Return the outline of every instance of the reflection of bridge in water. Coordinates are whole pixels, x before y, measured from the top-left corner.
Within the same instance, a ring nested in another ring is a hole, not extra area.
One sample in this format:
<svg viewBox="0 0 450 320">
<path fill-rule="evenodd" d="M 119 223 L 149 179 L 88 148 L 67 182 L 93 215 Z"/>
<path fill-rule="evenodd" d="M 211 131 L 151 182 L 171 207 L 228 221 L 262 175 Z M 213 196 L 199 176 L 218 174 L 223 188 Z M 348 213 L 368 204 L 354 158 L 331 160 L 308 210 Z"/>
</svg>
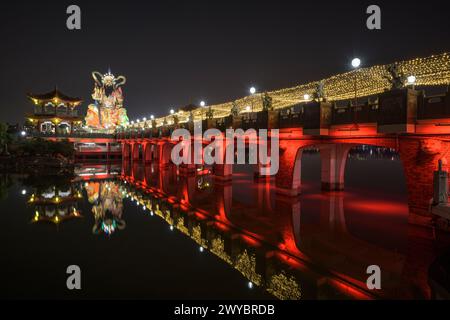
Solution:
<svg viewBox="0 0 450 320">
<path fill-rule="evenodd" d="M 419 250 L 407 247 L 400 250 L 375 244 L 352 232 L 352 221 L 347 221 L 351 207 L 344 208 L 345 192 L 332 192 L 322 196 L 313 195 L 297 197 L 277 196 L 274 181 L 260 180 L 255 184 L 251 173 L 235 173 L 234 183 L 217 180 L 205 169 L 198 174 L 181 174 L 175 166 L 144 165 L 125 161 L 121 178 L 127 187 L 127 195 L 142 206 L 161 217 L 176 228 L 244 274 L 251 281 L 262 286 L 280 298 L 292 298 L 301 295 L 307 298 L 346 296 L 354 298 L 388 297 L 392 298 L 423 297 L 429 295 L 426 278 L 428 265 L 424 265 Z M 383 271 L 383 289 L 374 293 L 366 289 L 366 267 L 373 264 L 379 265 Z M 394 215 L 390 201 L 380 201 L 378 212 L 380 216 L 365 215 L 366 223 L 374 223 L 371 228 L 383 231 L 384 215 Z M 396 240 L 409 245 L 409 236 L 405 227 Z M 364 208 L 358 208 L 358 214 L 364 215 Z M 312 215 L 315 223 L 308 222 Z"/>
<path fill-rule="evenodd" d="M 276 110 L 266 110 L 203 120 L 202 125 L 203 131 L 214 127 L 224 132 L 227 128 L 257 129 L 279 129 L 279 170 L 276 176 L 277 192 L 288 196 L 295 196 L 301 193 L 301 162 L 303 150 L 313 147 L 320 150 L 322 172 L 321 179 L 323 190 L 344 190 L 344 172 L 349 150 L 355 146 L 367 145 L 387 148 L 396 150 L 403 164 L 409 196 L 410 222 L 429 226 L 433 224 L 433 216 L 429 213 L 430 203 L 433 196 L 433 175 L 440 159 L 444 164 L 444 170 L 447 170 L 450 135 L 450 92 L 440 96 L 427 97 L 417 91 L 410 89 L 388 91 L 379 95 L 375 102 L 369 102 L 363 105 L 342 107 L 327 102 L 305 102 L 292 107 Z M 146 162 L 154 162 L 161 166 L 166 166 L 171 162 L 170 155 L 175 142 L 170 139 L 171 133 L 176 129 L 184 129 L 193 135 L 195 123 L 188 122 L 156 127 L 136 126 L 124 132 L 118 133 L 117 138 L 123 145 L 122 158 Z M 218 164 L 213 167 L 214 176 L 222 180 L 231 180 L 233 173 L 232 165 Z M 196 165 L 180 165 L 183 171 L 196 171 Z M 208 145 L 210 141 L 201 140 L 203 145 Z"/>
</svg>

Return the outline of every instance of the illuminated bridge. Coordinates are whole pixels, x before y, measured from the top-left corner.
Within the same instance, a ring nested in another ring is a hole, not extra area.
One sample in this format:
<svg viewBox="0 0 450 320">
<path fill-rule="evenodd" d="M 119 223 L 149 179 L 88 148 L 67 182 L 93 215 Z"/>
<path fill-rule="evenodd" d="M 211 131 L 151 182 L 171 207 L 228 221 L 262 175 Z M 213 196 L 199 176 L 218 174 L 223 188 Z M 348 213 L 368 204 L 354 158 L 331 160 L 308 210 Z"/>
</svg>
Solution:
<svg viewBox="0 0 450 320">
<path fill-rule="evenodd" d="M 450 80 L 450 55 L 446 53 L 440 55 L 400 62 L 389 65 L 358 69 L 347 73 L 292 88 L 252 95 L 229 103 L 198 108 L 190 107 L 182 108 L 165 117 L 132 123 L 104 141 L 93 138 L 89 142 L 104 142 L 109 149 L 112 142 L 116 151 L 120 142 L 122 159 L 138 162 L 152 162 L 164 167 L 170 164 L 172 147 L 180 141 L 172 141 L 171 136 L 175 129 L 183 129 L 193 135 L 195 126 L 201 123 L 203 132 L 214 127 L 224 133 L 226 129 L 279 129 L 279 170 L 275 177 L 277 192 L 285 196 L 297 196 L 301 191 L 301 164 L 302 152 L 309 148 L 319 149 L 321 158 L 321 181 L 323 190 L 344 190 L 344 173 L 348 151 L 356 145 L 368 145 L 389 148 L 397 151 L 403 164 L 408 191 L 410 214 L 409 220 L 413 223 L 428 225 L 433 224 L 433 217 L 430 213 L 430 206 L 433 196 L 433 174 L 437 170 L 439 161 L 443 162 L 443 170 L 447 171 L 450 143 L 450 94 L 448 87 Z M 233 175 L 233 166 L 229 164 L 215 164 L 212 171 L 218 180 L 229 181 Z M 182 165 L 179 172 L 188 174 L 196 172 L 202 165 Z M 86 138 L 72 141 L 82 144 L 90 139 Z M 255 164 L 255 172 L 260 172 L 261 166 Z M 202 139 L 203 146 L 211 143 Z M 423 90 L 416 90 L 417 85 Z"/>
</svg>

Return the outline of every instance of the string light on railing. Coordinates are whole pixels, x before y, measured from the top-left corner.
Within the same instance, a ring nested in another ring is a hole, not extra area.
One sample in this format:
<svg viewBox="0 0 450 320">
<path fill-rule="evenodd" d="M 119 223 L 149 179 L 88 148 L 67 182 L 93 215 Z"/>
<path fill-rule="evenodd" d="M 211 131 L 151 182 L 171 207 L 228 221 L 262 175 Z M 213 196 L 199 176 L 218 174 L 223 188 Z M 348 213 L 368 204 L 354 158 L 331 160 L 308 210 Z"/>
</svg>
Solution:
<svg viewBox="0 0 450 320">
<path fill-rule="evenodd" d="M 390 74 L 387 70 L 387 65 L 377 65 L 367 68 L 361 68 L 340 74 L 335 75 L 321 80 L 328 101 L 334 101 L 351 99 L 355 99 L 355 81 L 357 85 L 357 97 L 365 97 L 381 93 L 390 88 Z M 446 85 L 450 84 L 450 56 L 448 52 L 443 54 L 397 62 L 398 71 L 407 75 L 413 75 L 417 77 L 415 85 L 425 86 Z M 272 91 L 267 93 L 273 100 L 272 105 L 274 109 L 289 107 L 302 102 L 305 94 L 310 94 L 315 91 L 319 81 L 314 81 L 293 87 Z M 258 111 L 262 110 L 262 103 L 256 101 L 252 96 L 256 92 L 256 88 L 251 91 L 249 96 L 229 102 L 209 106 L 213 112 L 215 117 L 221 117 L 228 116 L 234 104 L 241 110 L 245 110 L 247 106 L 254 102 L 254 111 Z M 204 112 L 204 108 L 199 108 L 192 111 L 194 120 L 200 120 Z M 164 118 L 156 119 L 157 125 L 161 125 Z M 358 66 L 361 67 L 361 59 Z"/>
</svg>

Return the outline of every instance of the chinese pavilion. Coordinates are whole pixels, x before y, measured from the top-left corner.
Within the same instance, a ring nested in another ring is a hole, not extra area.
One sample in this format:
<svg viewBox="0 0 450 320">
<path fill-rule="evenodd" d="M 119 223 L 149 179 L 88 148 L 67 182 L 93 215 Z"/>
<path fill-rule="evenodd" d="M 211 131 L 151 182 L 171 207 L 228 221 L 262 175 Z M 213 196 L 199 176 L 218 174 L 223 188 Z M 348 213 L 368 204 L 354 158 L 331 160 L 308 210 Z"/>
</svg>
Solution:
<svg viewBox="0 0 450 320">
<path fill-rule="evenodd" d="M 34 112 L 27 115 L 27 125 L 37 132 L 49 134 L 53 133 L 62 134 L 68 134 L 72 133 L 82 126 L 83 117 L 78 116 L 77 107 L 81 104 L 82 100 L 78 98 L 69 97 L 61 92 L 56 87 L 53 91 L 43 94 L 27 94 L 28 98 L 34 103 Z"/>
<path fill-rule="evenodd" d="M 32 219 L 31 223 L 46 222 L 53 223 L 57 225 L 64 221 L 82 217 L 78 208 L 78 204 L 82 199 L 81 190 L 69 184 L 66 184 L 57 186 L 55 185 L 50 185 L 43 187 L 36 187 L 28 202 L 34 209 L 35 214 Z"/>
</svg>

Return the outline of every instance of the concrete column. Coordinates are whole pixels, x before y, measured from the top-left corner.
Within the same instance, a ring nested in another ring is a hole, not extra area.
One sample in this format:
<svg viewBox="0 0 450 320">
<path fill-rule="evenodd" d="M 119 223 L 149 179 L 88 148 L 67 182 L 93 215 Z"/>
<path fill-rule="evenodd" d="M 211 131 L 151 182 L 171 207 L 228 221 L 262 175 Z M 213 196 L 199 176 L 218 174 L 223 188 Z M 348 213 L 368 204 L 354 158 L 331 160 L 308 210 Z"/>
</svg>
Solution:
<svg viewBox="0 0 450 320">
<path fill-rule="evenodd" d="M 166 142 L 159 142 L 157 146 L 157 153 L 158 165 L 161 167 L 167 167 L 170 163 L 171 155 L 171 151 L 172 149 L 170 143 Z"/>
<path fill-rule="evenodd" d="M 190 152 L 189 156 L 190 162 L 187 164 L 180 164 L 179 169 L 180 174 L 185 175 L 192 175 L 196 173 L 195 154 L 195 149 L 193 144 L 191 144 L 189 153 Z"/>
<path fill-rule="evenodd" d="M 130 145 L 130 158 L 133 162 L 135 159 L 135 148 L 136 144 L 135 142 L 131 142 Z"/>
<path fill-rule="evenodd" d="M 126 142 L 122 142 L 122 159 L 129 159 L 130 157 L 130 144 Z"/>
<path fill-rule="evenodd" d="M 151 142 L 145 142 L 144 148 L 144 152 L 143 159 L 145 163 L 149 163 L 153 161 L 155 157 L 154 156 L 154 151 L 155 145 Z"/>
<path fill-rule="evenodd" d="M 331 191 L 336 191 L 344 189 L 344 179 L 345 167 L 348 154 L 349 151 L 352 147 L 352 145 L 346 144 L 333 144 L 331 145 L 324 145 L 319 147 L 320 151 L 321 161 L 321 176 L 322 190 Z"/>
<path fill-rule="evenodd" d="M 279 165 L 279 170 L 276 176 L 276 192 L 281 195 L 290 196 L 298 196 L 301 192 L 301 168 L 302 148 L 292 147 L 288 147 L 280 150 Z"/>
<path fill-rule="evenodd" d="M 108 161 L 110 157 L 110 155 L 111 149 L 110 144 L 109 142 L 106 143 L 107 149 L 107 153 L 106 157 Z"/>
<path fill-rule="evenodd" d="M 434 172 L 438 166 L 438 162 L 445 154 L 448 147 L 445 142 L 431 138 L 429 139 L 414 140 L 412 139 L 399 139 L 399 150 L 400 158 L 403 164 L 408 192 L 409 222 L 414 224 L 430 226 L 432 218 L 429 211 L 433 196 L 433 180 Z"/>
</svg>

